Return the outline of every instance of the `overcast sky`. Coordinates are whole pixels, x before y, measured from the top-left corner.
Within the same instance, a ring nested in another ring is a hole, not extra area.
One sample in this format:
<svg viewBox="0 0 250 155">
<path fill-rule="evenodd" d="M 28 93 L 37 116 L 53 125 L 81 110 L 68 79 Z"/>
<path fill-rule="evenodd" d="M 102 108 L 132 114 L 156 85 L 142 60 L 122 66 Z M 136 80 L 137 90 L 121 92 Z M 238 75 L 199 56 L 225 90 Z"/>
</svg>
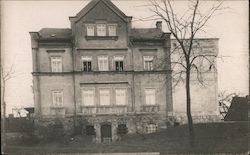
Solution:
<svg viewBox="0 0 250 155">
<path fill-rule="evenodd" d="M 69 16 L 74 16 L 90 1 L 2 1 L 1 16 L 2 27 L 1 28 L 1 50 L 4 61 L 4 65 L 7 69 L 12 64 L 14 65 L 16 77 L 7 82 L 7 87 L 6 94 L 7 112 L 10 113 L 13 107 L 22 107 L 33 106 L 32 82 L 32 78 L 31 74 L 32 70 L 32 61 L 29 31 L 38 31 L 42 28 L 70 28 Z M 206 29 L 207 33 L 198 37 L 212 37 L 219 38 L 218 73 L 218 85 L 219 91 L 240 92 L 244 95 L 248 94 L 248 42 L 248 0 L 232 0 L 224 2 L 224 6 L 229 7 L 231 9 L 212 19 Z M 133 27 L 141 28 L 150 27 L 155 27 L 155 22 L 150 21 L 144 22 L 136 20 L 138 18 L 150 16 L 151 14 L 147 8 L 141 6 L 146 4 L 144 1 L 115 0 L 117 1 L 113 1 L 126 15 L 134 17 Z M 186 6 L 186 1 L 176 1 L 176 7 L 180 14 Z M 167 30 L 165 26 L 163 30 Z"/>
</svg>

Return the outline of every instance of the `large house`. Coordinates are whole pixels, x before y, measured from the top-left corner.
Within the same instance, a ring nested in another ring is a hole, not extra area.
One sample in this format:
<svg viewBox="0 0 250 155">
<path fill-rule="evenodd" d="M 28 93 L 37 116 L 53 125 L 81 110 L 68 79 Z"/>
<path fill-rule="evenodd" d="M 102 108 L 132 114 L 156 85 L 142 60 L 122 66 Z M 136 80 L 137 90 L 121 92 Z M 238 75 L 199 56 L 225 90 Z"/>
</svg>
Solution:
<svg viewBox="0 0 250 155">
<path fill-rule="evenodd" d="M 79 126 L 89 135 L 94 135 L 95 142 L 112 141 L 118 140 L 120 134 L 133 133 L 151 133 L 166 128 L 170 117 L 177 116 L 184 111 L 181 104 L 185 104 L 185 96 L 175 98 L 172 92 L 172 72 L 170 56 L 171 44 L 170 33 L 164 33 L 162 30 L 162 24 L 160 21 L 156 22 L 156 27 L 143 29 L 137 28 L 132 28 L 131 23 L 132 17 L 126 15 L 109 0 L 92 0 L 75 17 L 69 17 L 71 24 L 71 29 L 44 28 L 37 32 L 30 32 L 32 43 L 33 75 L 35 111 L 36 123 L 45 125 L 59 119 L 62 121 L 64 130 L 70 130 L 75 126 Z M 216 98 L 216 94 L 213 90 L 217 85 L 215 81 L 212 88 L 208 90 L 211 94 L 208 99 L 210 106 L 209 110 L 216 111 Z M 216 40 L 209 40 L 216 49 L 217 47 Z M 172 99 L 176 100 L 176 106 Z M 179 90 L 182 86 L 178 86 Z"/>
</svg>

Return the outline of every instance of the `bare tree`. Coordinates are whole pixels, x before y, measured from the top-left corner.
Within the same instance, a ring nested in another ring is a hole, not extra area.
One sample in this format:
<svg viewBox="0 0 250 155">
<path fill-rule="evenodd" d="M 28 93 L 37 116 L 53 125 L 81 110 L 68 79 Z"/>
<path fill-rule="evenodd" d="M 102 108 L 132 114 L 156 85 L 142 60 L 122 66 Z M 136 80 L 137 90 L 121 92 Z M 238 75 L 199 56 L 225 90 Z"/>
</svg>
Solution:
<svg viewBox="0 0 250 155">
<path fill-rule="evenodd" d="M 2 64 L 1 65 L 0 67 L 1 71 L 1 111 L 2 109 L 1 114 L 1 123 L 2 121 L 1 126 L 2 136 L 1 141 L 2 139 L 1 148 L 2 152 L 4 151 L 5 145 L 5 126 L 6 110 L 6 103 L 5 98 L 6 84 L 9 80 L 15 77 L 14 72 L 15 74 L 15 71 L 13 67 L 14 66 L 13 63 L 8 71 L 5 71 Z"/>
<path fill-rule="evenodd" d="M 228 111 L 232 101 L 233 97 L 241 96 L 239 95 L 242 93 L 233 92 L 235 93 L 230 93 L 225 91 L 221 91 L 218 95 L 219 107 L 220 114 L 222 118 L 223 121 Z"/>
<path fill-rule="evenodd" d="M 195 39 L 196 35 L 200 32 L 205 32 L 205 27 L 210 19 L 214 16 L 216 12 L 226 8 L 222 8 L 222 1 L 214 1 L 214 4 L 209 8 L 206 7 L 206 11 L 204 13 L 201 8 L 201 3 L 205 3 L 204 1 L 196 0 L 191 0 L 187 1 L 188 7 L 180 16 L 175 9 L 175 5 L 176 1 L 172 0 L 150 0 L 150 10 L 155 14 L 145 20 L 163 20 L 166 24 L 169 30 L 176 41 L 176 46 L 172 52 L 171 50 L 171 55 L 177 55 L 176 61 L 172 61 L 173 65 L 178 68 L 176 72 L 174 72 L 172 76 L 176 83 L 183 81 L 185 82 L 186 98 L 186 103 L 187 107 L 186 111 L 188 120 L 190 140 L 190 144 L 193 148 L 194 144 L 195 136 L 193 125 L 193 121 L 191 111 L 191 100 L 190 83 L 191 75 L 195 74 L 199 83 L 204 84 L 204 81 L 202 77 L 203 73 L 209 72 L 214 66 L 214 58 L 216 55 L 209 53 L 201 52 L 203 47 L 199 45 L 199 41 Z"/>
</svg>

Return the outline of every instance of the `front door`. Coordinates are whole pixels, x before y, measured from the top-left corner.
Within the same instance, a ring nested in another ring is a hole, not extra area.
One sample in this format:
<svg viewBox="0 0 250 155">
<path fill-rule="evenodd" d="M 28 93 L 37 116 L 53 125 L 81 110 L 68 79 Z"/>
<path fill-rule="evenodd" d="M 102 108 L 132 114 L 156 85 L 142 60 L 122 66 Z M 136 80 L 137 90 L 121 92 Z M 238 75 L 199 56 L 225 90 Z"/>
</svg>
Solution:
<svg viewBox="0 0 250 155">
<path fill-rule="evenodd" d="M 112 125 L 105 124 L 101 126 L 101 134 L 102 142 L 111 142 L 112 141 L 111 126 Z"/>
</svg>

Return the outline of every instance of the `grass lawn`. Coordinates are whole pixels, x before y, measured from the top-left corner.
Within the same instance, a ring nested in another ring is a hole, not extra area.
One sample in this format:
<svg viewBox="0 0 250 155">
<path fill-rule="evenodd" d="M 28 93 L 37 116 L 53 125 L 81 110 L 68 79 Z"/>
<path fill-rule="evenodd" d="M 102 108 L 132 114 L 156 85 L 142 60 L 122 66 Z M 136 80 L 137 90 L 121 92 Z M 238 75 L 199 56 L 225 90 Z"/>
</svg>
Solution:
<svg viewBox="0 0 250 155">
<path fill-rule="evenodd" d="M 70 140 L 66 141 L 43 142 L 39 141 L 32 141 L 32 139 L 10 141 L 7 143 L 6 150 L 7 153 L 22 154 L 54 153 L 84 153 L 111 152 L 160 152 L 161 154 L 172 153 L 240 153 L 247 152 L 248 148 L 249 133 L 248 132 L 248 122 L 242 122 L 240 123 L 213 123 L 195 124 L 194 126 L 196 137 L 196 144 L 194 148 L 189 148 L 188 129 L 187 125 L 183 125 L 176 127 L 172 127 L 165 130 L 150 134 L 142 135 L 137 134 L 124 136 L 121 141 L 111 143 L 107 144 L 98 144 L 92 143 L 90 137 L 76 136 L 71 142 Z"/>
</svg>

